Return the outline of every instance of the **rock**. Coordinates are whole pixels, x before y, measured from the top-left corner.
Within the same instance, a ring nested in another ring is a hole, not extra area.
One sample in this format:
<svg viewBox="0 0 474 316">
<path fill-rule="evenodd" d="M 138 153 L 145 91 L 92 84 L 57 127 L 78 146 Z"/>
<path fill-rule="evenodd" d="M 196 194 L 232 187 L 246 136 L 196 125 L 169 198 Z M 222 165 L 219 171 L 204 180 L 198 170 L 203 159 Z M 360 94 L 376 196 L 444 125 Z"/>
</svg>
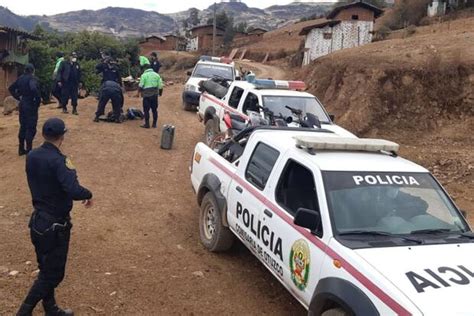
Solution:
<svg viewBox="0 0 474 316">
<path fill-rule="evenodd" d="M 15 276 L 19 274 L 19 271 L 13 270 L 11 271 L 10 271 L 8 275 L 11 276 Z"/>
<path fill-rule="evenodd" d="M 191 274 L 197 277 L 204 277 L 204 273 L 201 271 L 195 271 Z"/>
<path fill-rule="evenodd" d="M 8 96 L 4 99 L 3 104 L 3 113 L 4 115 L 8 115 L 18 110 L 18 101 L 11 96 Z"/>
<path fill-rule="evenodd" d="M 113 292 L 109 294 L 109 296 L 113 296 L 117 294 L 116 290 L 115 292 L 114 290 Z"/>
<path fill-rule="evenodd" d="M 178 243 L 177 248 L 180 250 L 184 250 L 184 248 L 179 244 Z"/>
<path fill-rule="evenodd" d="M 109 275 L 108 276 L 113 274 L 109 272 L 105 272 L 105 275 Z"/>
<path fill-rule="evenodd" d="M 26 261 L 25 263 L 26 265 L 30 265 L 33 263 L 30 261 Z"/>
<path fill-rule="evenodd" d="M 36 277 L 39 273 L 39 269 L 36 270 L 31 273 L 32 278 L 33 277 Z"/>
</svg>

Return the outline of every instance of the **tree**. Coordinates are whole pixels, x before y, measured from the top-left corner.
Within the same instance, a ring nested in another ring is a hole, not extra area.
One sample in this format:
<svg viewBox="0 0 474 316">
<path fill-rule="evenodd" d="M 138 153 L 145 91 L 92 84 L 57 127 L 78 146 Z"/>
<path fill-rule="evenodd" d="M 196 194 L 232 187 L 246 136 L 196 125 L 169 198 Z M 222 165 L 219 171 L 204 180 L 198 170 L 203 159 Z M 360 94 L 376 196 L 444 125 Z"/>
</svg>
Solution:
<svg viewBox="0 0 474 316">
<path fill-rule="evenodd" d="M 220 11 L 222 12 L 216 14 L 216 26 L 224 30 L 224 44 L 228 44 L 232 41 L 235 34 L 234 25 L 234 21 L 232 16 L 228 16 L 226 12 L 224 11 Z M 209 24 L 213 24 L 213 18 L 209 18 L 207 22 Z"/>
<path fill-rule="evenodd" d="M 246 22 L 242 22 L 238 24 L 234 27 L 234 31 L 237 32 L 243 33 L 246 32 L 247 28 L 247 24 Z"/>
</svg>

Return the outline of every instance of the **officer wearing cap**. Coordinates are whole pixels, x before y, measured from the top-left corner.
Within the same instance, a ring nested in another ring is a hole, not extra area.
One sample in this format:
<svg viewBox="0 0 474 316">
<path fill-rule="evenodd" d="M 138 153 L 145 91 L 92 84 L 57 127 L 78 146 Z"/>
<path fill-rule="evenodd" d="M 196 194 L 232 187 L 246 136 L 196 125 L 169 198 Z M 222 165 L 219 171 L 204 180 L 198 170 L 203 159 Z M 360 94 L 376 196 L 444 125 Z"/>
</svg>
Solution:
<svg viewBox="0 0 474 316">
<path fill-rule="evenodd" d="M 64 113 L 68 113 L 67 109 L 67 105 L 70 98 L 73 109 L 71 114 L 78 115 L 77 109 L 78 101 L 78 92 L 79 86 L 81 79 L 81 68 L 77 60 L 77 55 L 74 51 L 66 61 L 66 59 L 61 62 L 57 72 L 57 76 L 56 79 L 60 88 L 61 86 L 61 105 Z"/>
<path fill-rule="evenodd" d="M 152 52 L 150 55 L 150 63 L 152 68 L 154 72 L 159 73 L 160 69 L 162 65 L 158 59 L 158 55 L 156 52 Z"/>
<path fill-rule="evenodd" d="M 19 101 L 19 120 L 20 124 L 19 135 L 19 156 L 24 155 L 31 151 L 33 140 L 36 134 L 36 129 L 38 118 L 38 110 L 41 100 L 38 80 L 34 75 L 35 70 L 33 64 L 27 64 L 24 69 L 24 74 L 17 79 L 9 88 L 9 91 L 12 96 Z"/>
<path fill-rule="evenodd" d="M 31 239 L 35 249 L 40 272 L 19 310 L 17 316 L 30 316 L 38 302 L 42 301 L 46 316 L 73 315 L 72 311 L 68 309 L 64 310 L 57 306 L 55 298 L 55 289 L 64 278 L 65 268 L 69 246 L 70 232 L 72 225 L 70 221 L 70 212 L 73 206 L 73 200 L 81 200 L 86 207 L 92 207 L 92 193 L 87 189 L 81 186 L 78 181 L 75 169 L 70 159 L 63 155 L 59 149 L 64 141 L 64 135 L 67 131 L 64 122 L 57 118 L 50 118 L 44 123 L 43 130 L 44 144 L 28 153 L 26 163 L 26 174 L 31 193 L 34 210 L 29 223 Z"/>
</svg>

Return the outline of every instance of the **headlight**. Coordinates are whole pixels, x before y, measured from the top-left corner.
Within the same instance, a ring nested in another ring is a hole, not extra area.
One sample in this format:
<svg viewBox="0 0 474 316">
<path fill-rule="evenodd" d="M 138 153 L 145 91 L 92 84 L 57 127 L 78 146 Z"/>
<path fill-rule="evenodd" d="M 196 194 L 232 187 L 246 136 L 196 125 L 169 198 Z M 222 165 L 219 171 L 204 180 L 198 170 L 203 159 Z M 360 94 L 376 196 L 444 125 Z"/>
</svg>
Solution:
<svg viewBox="0 0 474 316">
<path fill-rule="evenodd" d="M 197 87 L 193 86 L 195 85 L 190 84 L 186 84 L 185 87 L 185 91 L 193 91 L 193 92 L 197 91 Z"/>
</svg>

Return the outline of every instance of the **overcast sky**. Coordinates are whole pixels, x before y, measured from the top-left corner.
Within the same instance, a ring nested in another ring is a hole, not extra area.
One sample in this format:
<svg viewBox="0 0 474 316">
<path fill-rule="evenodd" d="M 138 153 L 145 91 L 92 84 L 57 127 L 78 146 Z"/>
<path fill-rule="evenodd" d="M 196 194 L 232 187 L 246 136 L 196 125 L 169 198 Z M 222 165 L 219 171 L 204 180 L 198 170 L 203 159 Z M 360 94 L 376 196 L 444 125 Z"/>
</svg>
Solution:
<svg viewBox="0 0 474 316">
<path fill-rule="evenodd" d="M 8 8 L 15 13 L 21 15 L 48 15 L 85 9 L 96 10 L 110 6 L 121 7 L 130 7 L 162 13 L 172 13 L 186 10 L 192 7 L 196 7 L 202 9 L 209 7 L 215 0 L 159 0 L 154 1 L 150 0 L 59 0 L 61 1 L 53 0 L 27 0 L 0 0 L 0 5 Z M 252 7 L 265 8 L 277 4 L 288 4 L 293 0 L 243 0 L 248 6 Z M 302 2 L 329 2 L 334 0 L 317 0 L 311 1 L 303 0 Z"/>
</svg>

